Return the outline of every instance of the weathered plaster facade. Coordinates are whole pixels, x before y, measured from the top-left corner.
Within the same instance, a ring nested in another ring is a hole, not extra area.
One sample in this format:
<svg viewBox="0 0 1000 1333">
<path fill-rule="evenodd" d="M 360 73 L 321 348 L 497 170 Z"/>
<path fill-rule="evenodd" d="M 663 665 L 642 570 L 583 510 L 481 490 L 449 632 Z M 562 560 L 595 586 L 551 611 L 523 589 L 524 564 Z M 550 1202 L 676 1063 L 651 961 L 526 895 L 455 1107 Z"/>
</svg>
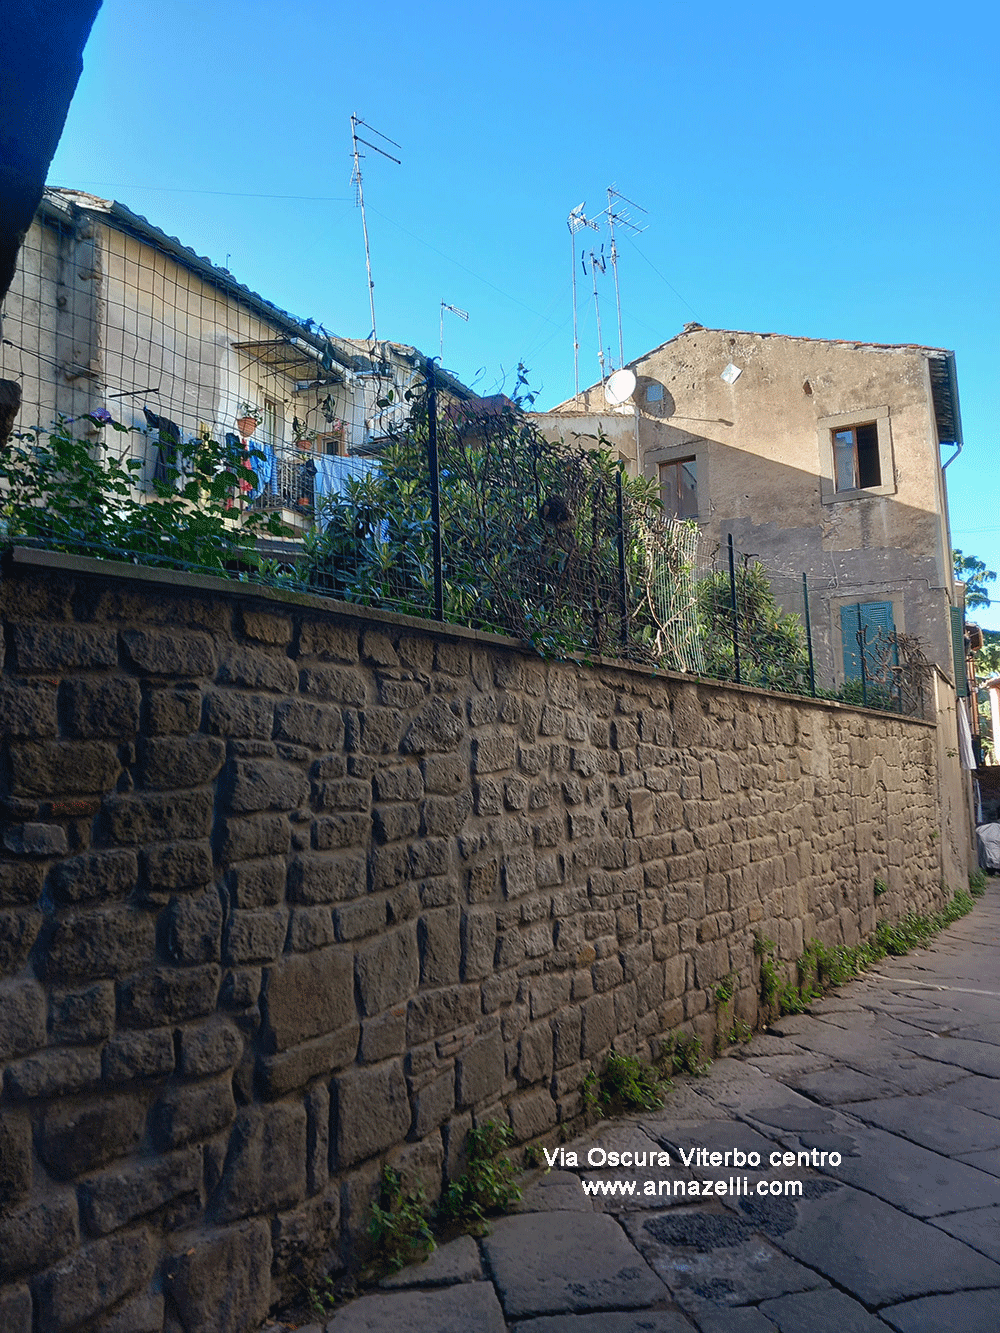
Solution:
<svg viewBox="0 0 1000 1333">
<path fill-rule="evenodd" d="M 630 364 L 638 382 L 631 402 L 616 410 L 605 403 L 601 384 L 537 418 L 544 429 L 606 434 L 634 470 L 657 479 L 661 464 L 692 459 L 697 477 L 697 518 L 707 546 L 724 543 L 731 532 L 738 551 L 753 553 L 773 572 L 809 578 L 814 641 L 820 668 L 836 680 L 843 658 L 839 611 L 842 606 L 883 599 L 892 602 L 895 629 L 920 636 L 929 658 L 954 680 L 948 607 L 955 601 L 941 443 L 959 438 L 958 407 L 950 352 L 910 346 L 881 346 L 692 327 Z M 881 479 L 879 486 L 837 491 L 832 431 L 857 422 L 878 426 Z M 730 363 L 741 372 L 732 385 L 720 377 Z"/>
</svg>

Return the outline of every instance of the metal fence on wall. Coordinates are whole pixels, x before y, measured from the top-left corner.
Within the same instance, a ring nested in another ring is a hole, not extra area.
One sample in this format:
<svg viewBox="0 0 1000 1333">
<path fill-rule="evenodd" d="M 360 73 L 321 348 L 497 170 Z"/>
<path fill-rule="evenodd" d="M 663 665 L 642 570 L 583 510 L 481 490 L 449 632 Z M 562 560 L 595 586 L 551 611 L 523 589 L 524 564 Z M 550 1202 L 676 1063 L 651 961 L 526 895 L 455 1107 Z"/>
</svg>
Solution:
<svg viewBox="0 0 1000 1333">
<path fill-rule="evenodd" d="M 841 619 L 843 673 L 833 666 L 828 623 L 823 652 L 817 652 L 816 616 L 830 617 L 822 591 L 811 589 L 805 576 L 772 569 L 729 541 L 708 551 L 696 524 L 672 519 L 605 453 L 547 443 L 509 401 L 482 409 L 438 400 L 432 366 L 411 418 L 377 457 L 324 462 L 321 476 L 314 458 L 289 449 L 251 457 L 252 480 L 233 496 L 234 528 L 237 514 L 294 508 L 313 523 L 307 539 L 271 538 L 264 548 L 226 550 L 224 539 L 210 560 L 190 557 L 162 531 L 151 536 L 105 527 L 100 537 L 36 523 L 31 543 L 136 563 L 209 572 L 509 635 L 532 643 L 543 656 L 609 657 L 741 684 L 922 716 L 926 707 L 927 666 L 892 629 Z"/>
</svg>

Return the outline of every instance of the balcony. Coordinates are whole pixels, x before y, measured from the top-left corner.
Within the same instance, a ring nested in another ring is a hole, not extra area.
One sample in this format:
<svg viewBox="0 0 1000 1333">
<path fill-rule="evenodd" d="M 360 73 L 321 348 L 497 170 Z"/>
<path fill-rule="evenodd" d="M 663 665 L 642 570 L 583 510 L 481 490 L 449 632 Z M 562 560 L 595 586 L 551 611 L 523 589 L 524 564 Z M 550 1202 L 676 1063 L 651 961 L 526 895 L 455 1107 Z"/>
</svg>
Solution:
<svg viewBox="0 0 1000 1333">
<path fill-rule="evenodd" d="M 249 504 L 254 508 L 282 512 L 286 520 L 296 526 L 311 523 L 316 510 L 326 499 L 346 494 L 348 481 L 363 477 L 377 465 L 375 459 L 328 454 L 322 454 L 283 444 L 275 447 L 255 442 L 254 447 L 260 449 L 264 458 L 251 458 L 251 465 L 258 476 L 258 486 L 249 493 Z"/>
</svg>

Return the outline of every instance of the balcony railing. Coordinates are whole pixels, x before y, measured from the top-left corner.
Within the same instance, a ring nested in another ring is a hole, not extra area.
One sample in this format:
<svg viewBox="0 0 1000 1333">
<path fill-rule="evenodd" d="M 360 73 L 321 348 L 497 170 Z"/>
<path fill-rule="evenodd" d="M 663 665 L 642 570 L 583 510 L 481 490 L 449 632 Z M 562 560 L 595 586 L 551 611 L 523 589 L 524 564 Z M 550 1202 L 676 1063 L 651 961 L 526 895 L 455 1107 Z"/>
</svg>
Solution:
<svg viewBox="0 0 1000 1333">
<path fill-rule="evenodd" d="M 376 464 L 374 459 L 328 454 L 319 454 L 286 445 L 273 446 L 253 442 L 252 449 L 259 449 L 264 457 L 250 456 L 250 464 L 257 476 L 258 485 L 250 490 L 249 501 L 256 508 L 289 510 L 311 517 L 324 498 L 345 494 L 349 479 L 365 476 Z"/>
</svg>

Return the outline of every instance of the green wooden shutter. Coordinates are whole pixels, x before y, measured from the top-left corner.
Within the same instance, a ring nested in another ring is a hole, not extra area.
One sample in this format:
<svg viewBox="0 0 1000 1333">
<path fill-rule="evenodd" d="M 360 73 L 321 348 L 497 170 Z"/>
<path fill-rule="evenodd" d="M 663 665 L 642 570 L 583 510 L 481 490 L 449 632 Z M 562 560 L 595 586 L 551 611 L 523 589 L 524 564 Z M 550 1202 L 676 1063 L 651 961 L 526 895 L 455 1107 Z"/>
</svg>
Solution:
<svg viewBox="0 0 1000 1333">
<path fill-rule="evenodd" d="M 957 607 L 950 607 L 952 644 L 954 661 L 956 690 L 959 697 L 967 697 L 969 692 L 966 670 L 966 661 L 964 641 L 964 619 L 962 610 Z"/>
<path fill-rule="evenodd" d="M 874 641 L 880 632 L 884 636 L 895 632 L 891 601 L 856 604 L 842 607 L 840 612 L 844 662 L 845 680 L 860 680 L 862 675 L 858 637 L 859 619 L 862 631 L 867 631 L 865 663 L 866 673 L 870 680 L 878 674 L 880 655 Z"/>
</svg>

